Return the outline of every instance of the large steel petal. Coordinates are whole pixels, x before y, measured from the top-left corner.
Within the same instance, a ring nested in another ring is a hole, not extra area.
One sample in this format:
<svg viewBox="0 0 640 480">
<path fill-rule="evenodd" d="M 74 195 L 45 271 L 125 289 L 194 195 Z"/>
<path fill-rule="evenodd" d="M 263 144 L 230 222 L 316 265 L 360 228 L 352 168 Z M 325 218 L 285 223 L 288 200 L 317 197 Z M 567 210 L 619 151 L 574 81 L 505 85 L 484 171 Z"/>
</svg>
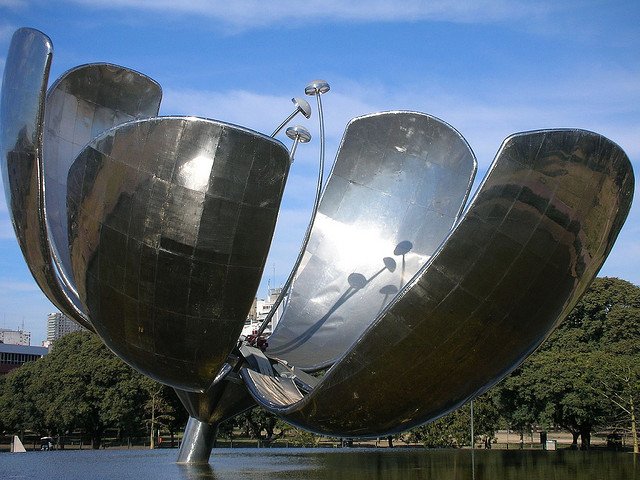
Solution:
<svg viewBox="0 0 640 480">
<path fill-rule="evenodd" d="M 280 142 L 252 131 L 220 122 L 190 117 L 161 117 L 127 123 L 103 133 L 87 146 L 72 165 L 67 181 L 71 261 L 78 292 L 99 335 L 114 352 L 140 371 L 162 382 L 183 390 L 204 392 L 210 386 L 228 354 L 236 344 L 259 283 L 270 244 L 290 163 L 287 150 Z"/>
<path fill-rule="evenodd" d="M 84 146 L 101 133 L 115 126 L 132 120 L 156 116 L 158 112 L 162 95 L 160 86 L 152 79 L 128 68 L 110 64 L 99 63 L 80 66 L 66 72 L 50 87 L 46 100 L 44 127 L 43 164 L 44 168 L 47 224 L 54 258 L 62 277 L 69 289 L 75 292 L 75 286 L 72 278 L 69 252 L 66 197 L 67 193 L 67 176 L 71 165 Z"/>
<path fill-rule="evenodd" d="M 244 369 L 242 375 L 257 401 L 292 423 L 313 431 L 338 436 L 373 436 L 402 431 L 441 416 L 493 385 L 522 362 L 569 312 L 603 264 L 627 216 L 633 196 L 634 180 L 629 159 L 616 144 L 597 134 L 579 130 L 548 130 L 512 135 L 503 144 L 488 175 L 463 218 L 434 257 L 322 379 L 321 383 L 306 397 L 291 388 L 291 382 Z"/>
<path fill-rule="evenodd" d="M 34 279 L 50 301 L 66 314 L 87 328 L 92 329 L 91 325 L 80 305 L 74 302 L 72 293 L 60 281 L 53 260 L 46 220 L 44 191 L 45 187 L 42 157 L 42 144 L 45 95 L 52 55 L 52 44 L 47 36 L 35 29 L 23 28 L 14 32 L 5 66 L 0 105 L 0 145 L 1 165 L 7 201 L 17 239 Z"/>
<path fill-rule="evenodd" d="M 336 160 L 321 201 L 309 242 L 295 280 L 287 307 L 269 340 L 268 354 L 284 359 L 300 368 L 317 369 L 330 365 L 345 352 L 403 287 L 429 259 L 452 228 L 467 198 L 476 170 L 476 159 L 464 138 L 449 125 L 434 117 L 416 112 L 397 111 L 373 114 L 353 119 L 346 128 Z"/>
</svg>

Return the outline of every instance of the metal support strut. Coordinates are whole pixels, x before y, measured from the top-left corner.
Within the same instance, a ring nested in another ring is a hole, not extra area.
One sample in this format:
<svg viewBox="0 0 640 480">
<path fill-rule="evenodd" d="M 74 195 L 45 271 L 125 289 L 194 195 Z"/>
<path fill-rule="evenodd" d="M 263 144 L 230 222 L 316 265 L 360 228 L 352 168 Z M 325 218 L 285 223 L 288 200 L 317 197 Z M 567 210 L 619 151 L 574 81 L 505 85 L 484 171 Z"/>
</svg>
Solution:
<svg viewBox="0 0 640 480">
<path fill-rule="evenodd" d="M 199 464 L 208 463 L 213 446 L 217 433 L 217 426 L 212 425 L 190 417 L 186 426 L 183 438 L 178 455 L 177 463 L 182 464 Z"/>
</svg>

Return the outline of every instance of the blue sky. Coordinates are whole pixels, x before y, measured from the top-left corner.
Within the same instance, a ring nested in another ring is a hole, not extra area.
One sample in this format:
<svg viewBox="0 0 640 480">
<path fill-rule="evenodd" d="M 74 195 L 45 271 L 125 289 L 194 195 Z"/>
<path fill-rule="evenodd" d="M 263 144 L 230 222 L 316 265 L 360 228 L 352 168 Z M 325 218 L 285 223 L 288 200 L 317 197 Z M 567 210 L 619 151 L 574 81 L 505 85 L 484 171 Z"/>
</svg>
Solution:
<svg viewBox="0 0 640 480">
<path fill-rule="evenodd" d="M 105 61 L 135 68 L 160 82 L 164 92 L 161 113 L 198 115 L 240 124 L 269 134 L 291 110 L 292 96 L 302 96 L 306 82 L 320 77 L 330 81 L 332 91 L 323 97 L 327 124 L 327 162 L 330 166 L 346 123 L 352 117 L 381 110 L 406 109 L 430 113 L 450 123 L 464 135 L 478 157 L 479 169 L 476 185 L 484 175 L 503 139 L 514 132 L 543 128 L 578 127 L 602 133 L 620 145 L 629 156 L 640 179 L 640 1 L 536 1 L 370 0 L 366 2 L 323 1 L 205 0 L 0 0 L 0 71 L 3 67 L 12 31 L 22 26 L 34 27 L 48 34 L 55 45 L 51 81 L 78 64 Z M 272 250 L 259 296 L 265 296 L 266 277 L 275 277 L 275 284 L 282 283 L 294 258 L 307 221 L 313 194 L 318 149 L 316 117 L 296 120 L 309 128 L 316 141 L 301 147 L 292 168 Z M 23 323 L 37 345 L 45 336 L 46 314 L 54 310 L 32 280 L 14 238 L 3 194 L 0 198 L 0 326 L 14 328 Z M 600 274 L 621 277 L 640 285 L 640 201 L 635 202 L 626 225 Z"/>
</svg>

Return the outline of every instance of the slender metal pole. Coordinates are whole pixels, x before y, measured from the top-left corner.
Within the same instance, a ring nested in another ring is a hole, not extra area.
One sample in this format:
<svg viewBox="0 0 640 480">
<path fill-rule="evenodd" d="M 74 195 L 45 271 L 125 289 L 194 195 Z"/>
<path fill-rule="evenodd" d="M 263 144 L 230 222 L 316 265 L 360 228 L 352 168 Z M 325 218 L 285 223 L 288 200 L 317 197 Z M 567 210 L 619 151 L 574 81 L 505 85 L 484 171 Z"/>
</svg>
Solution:
<svg viewBox="0 0 640 480">
<path fill-rule="evenodd" d="M 472 476 L 472 480 L 475 480 L 475 452 L 474 443 L 475 445 L 474 438 L 475 438 L 474 431 L 474 417 L 473 400 L 471 400 L 470 405 L 471 427 L 471 456 Z"/>
<path fill-rule="evenodd" d="M 293 112 L 286 118 L 284 120 L 274 131 L 271 135 L 271 137 L 274 137 L 294 118 L 299 111 L 300 110 L 296 110 Z"/>
<path fill-rule="evenodd" d="M 291 285 L 305 252 L 315 220 L 320 201 L 323 181 L 325 149 L 325 137 L 323 112 L 321 98 L 322 93 L 328 92 L 328 85 L 325 81 L 320 89 L 316 87 L 314 93 L 310 93 L 316 96 L 318 108 L 318 112 L 320 135 L 320 149 L 318 174 L 315 199 L 312 210 L 311 218 L 306 230 L 301 247 L 295 262 L 279 296 L 277 298 L 268 314 L 260 326 L 255 337 L 256 339 L 260 337 L 273 318 L 278 308 L 284 299 Z"/>
<path fill-rule="evenodd" d="M 295 139 L 290 151 L 290 155 L 291 159 L 293 159 L 296 151 L 296 149 L 299 143 L 299 138 L 297 138 Z M 275 282 L 275 277 L 274 280 Z"/>
<path fill-rule="evenodd" d="M 470 405 L 470 414 L 471 420 L 470 424 L 471 430 L 471 448 L 474 449 L 474 415 L 473 400 L 471 400 Z"/>
<path fill-rule="evenodd" d="M 311 140 L 311 136 L 307 129 L 299 125 L 293 127 L 289 127 L 286 131 L 287 136 L 293 140 L 294 140 L 292 147 L 290 151 L 290 159 L 292 163 L 293 163 L 296 150 L 299 143 L 307 143 Z M 275 280 L 275 274 L 274 276 L 274 282 Z"/>
<path fill-rule="evenodd" d="M 275 137 L 298 113 L 302 113 L 306 118 L 310 118 L 311 114 L 311 110 L 309 104 L 303 98 L 293 97 L 292 101 L 296 107 L 296 108 L 274 131 L 271 135 L 271 137 Z"/>
</svg>

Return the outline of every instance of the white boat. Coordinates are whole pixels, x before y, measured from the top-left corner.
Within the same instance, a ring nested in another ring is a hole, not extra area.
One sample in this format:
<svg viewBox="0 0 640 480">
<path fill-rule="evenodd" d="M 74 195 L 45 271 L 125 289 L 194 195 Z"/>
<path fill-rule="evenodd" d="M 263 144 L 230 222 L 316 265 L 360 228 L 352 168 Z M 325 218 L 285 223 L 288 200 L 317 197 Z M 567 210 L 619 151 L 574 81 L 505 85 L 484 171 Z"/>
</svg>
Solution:
<svg viewBox="0 0 640 480">
<path fill-rule="evenodd" d="M 11 450 L 10 448 L 11 453 L 26 453 L 26 449 L 17 435 L 14 435 L 11 444 Z"/>
</svg>

